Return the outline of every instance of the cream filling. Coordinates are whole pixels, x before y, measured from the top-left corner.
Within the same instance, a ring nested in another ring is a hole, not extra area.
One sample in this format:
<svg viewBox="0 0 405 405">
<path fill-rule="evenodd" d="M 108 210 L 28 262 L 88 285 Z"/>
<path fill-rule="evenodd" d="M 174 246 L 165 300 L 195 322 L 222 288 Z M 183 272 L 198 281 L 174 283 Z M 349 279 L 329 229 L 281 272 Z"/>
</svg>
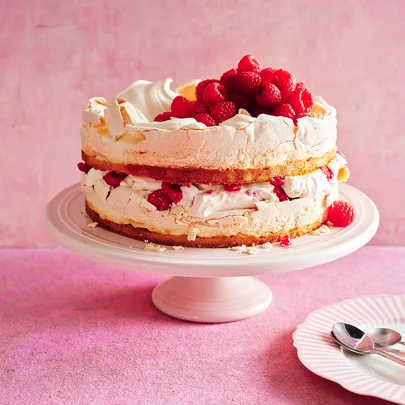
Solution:
<svg viewBox="0 0 405 405">
<path fill-rule="evenodd" d="M 252 209 L 259 208 L 263 203 L 278 202 L 279 199 L 274 191 L 274 186 L 267 182 L 242 185 L 240 191 L 227 191 L 223 185 L 198 185 L 180 186 L 183 196 L 177 206 L 181 208 L 188 217 L 206 219 L 215 214 L 236 209 Z M 114 189 L 104 181 L 103 177 L 107 172 L 92 168 L 88 174 L 82 176 L 82 185 L 93 188 L 102 198 L 114 201 L 137 200 L 146 210 L 156 211 L 156 207 L 149 203 L 147 198 L 150 193 L 161 188 L 162 182 L 147 178 L 132 176 L 128 176 L 121 182 L 120 186 Z M 309 174 L 302 176 L 286 176 L 282 187 L 289 198 L 311 198 L 329 195 L 337 185 L 339 171 L 346 165 L 346 161 L 340 154 L 337 157 L 330 162 L 328 167 L 333 171 L 333 177 L 328 179 L 323 171 L 319 169 Z M 172 210 L 180 210 L 173 205 Z"/>
<path fill-rule="evenodd" d="M 133 193 L 129 187 L 113 189 L 107 198 L 100 188 L 100 184 L 96 183 L 94 187 L 83 185 L 82 189 L 89 204 L 101 217 L 119 224 L 130 224 L 136 227 L 145 228 L 153 232 L 176 235 L 187 235 L 190 240 L 196 237 L 230 236 L 239 234 L 261 236 L 267 233 L 276 233 L 281 234 L 290 230 L 304 227 L 324 220 L 327 209 L 325 196 L 311 197 L 306 197 L 290 201 L 276 202 L 263 201 L 254 208 L 248 209 L 236 209 L 218 212 L 205 219 L 191 217 L 182 206 L 176 205 L 165 211 L 153 210 L 138 193 Z M 328 198 L 329 204 L 338 199 L 338 185 L 334 184 Z"/>
</svg>

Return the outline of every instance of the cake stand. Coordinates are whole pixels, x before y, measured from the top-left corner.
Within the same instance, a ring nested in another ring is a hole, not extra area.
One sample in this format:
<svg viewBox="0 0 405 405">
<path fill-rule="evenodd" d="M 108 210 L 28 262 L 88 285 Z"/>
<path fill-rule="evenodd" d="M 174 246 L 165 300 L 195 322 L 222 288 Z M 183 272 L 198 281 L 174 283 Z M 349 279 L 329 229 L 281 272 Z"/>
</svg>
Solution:
<svg viewBox="0 0 405 405">
<path fill-rule="evenodd" d="M 292 240 L 292 245 L 285 249 L 274 243 L 270 249 L 257 248 L 257 254 L 245 254 L 228 249 L 186 248 L 182 250 L 175 250 L 169 246 L 162 252 L 144 250 L 146 244 L 102 229 L 98 227 L 92 228 L 86 227 L 91 221 L 85 211 L 84 198 L 77 183 L 57 195 L 48 205 L 46 215 L 46 223 L 50 232 L 59 244 L 89 259 L 135 271 L 174 276 L 153 289 L 152 298 L 154 305 L 165 314 L 187 321 L 214 323 L 234 321 L 244 319 L 264 311 L 272 302 L 272 294 L 267 285 L 251 276 L 299 270 L 336 260 L 360 248 L 372 238 L 377 230 L 379 221 L 378 211 L 371 199 L 358 190 L 345 184 L 341 185 L 340 198 L 349 202 L 354 206 L 356 214 L 354 222 L 346 228 L 332 228 L 330 232 L 319 236 L 306 235 Z"/>
</svg>

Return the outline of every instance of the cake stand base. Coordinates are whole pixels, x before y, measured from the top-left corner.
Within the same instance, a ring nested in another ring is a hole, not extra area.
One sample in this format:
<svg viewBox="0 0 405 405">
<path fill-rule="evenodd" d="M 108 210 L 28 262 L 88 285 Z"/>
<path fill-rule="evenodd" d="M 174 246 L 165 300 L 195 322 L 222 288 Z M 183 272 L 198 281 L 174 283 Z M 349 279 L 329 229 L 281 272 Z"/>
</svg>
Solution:
<svg viewBox="0 0 405 405">
<path fill-rule="evenodd" d="M 241 320 L 255 315 L 264 311 L 270 304 L 272 300 L 272 293 L 268 286 L 259 280 L 252 277 L 234 277 L 212 278 L 188 277 L 174 277 L 157 286 L 152 293 L 152 301 L 159 310 L 168 315 L 182 320 L 205 323 L 217 323 Z"/>
</svg>

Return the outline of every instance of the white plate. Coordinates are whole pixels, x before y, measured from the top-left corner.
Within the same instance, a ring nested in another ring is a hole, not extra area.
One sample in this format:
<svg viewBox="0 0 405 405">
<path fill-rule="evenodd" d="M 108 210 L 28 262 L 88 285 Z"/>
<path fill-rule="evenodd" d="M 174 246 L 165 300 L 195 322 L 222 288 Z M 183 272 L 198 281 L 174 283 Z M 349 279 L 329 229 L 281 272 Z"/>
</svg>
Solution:
<svg viewBox="0 0 405 405">
<path fill-rule="evenodd" d="M 311 313 L 293 334 L 294 345 L 297 349 L 299 360 L 312 372 L 322 377 L 338 383 L 346 389 L 358 394 L 377 397 L 400 404 L 405 404 L 405 367 L 396 364 L 376 355 L 357 355 L 339 349 L 329 334 L 333 324 L 337 322 L 346 322 L 358 326 L 365 331 L 374 327 L 387 327 L 395 329 L 405 336 L 405 295 L 394 296 L 390 295 L 376 295 L 356 298 L 321 308 Z M 398 345 L 398 349 L 404 350 L 404 346 Z"/>
<path fill-rule="evenodd" d="M 352 224 L 345 228 L 332 228 L 330 233 L 319 236 L 306 235 L 292 240 L 292 245 L 287 248 L 281 248 L 275 244 L 273 249 L 258 249 L 258 255 L 243 255 L 228 249 L 213 249 L 187 248 L 182 251 L 176 251 L 169 247 L 163 252 L 153 252 L 144 250 L 145 243 L 98 228 L 90 229 L 85 226 L 91 222 L 85 212 L 83 196 L 78 185 L 74 185 L 57 195 L 48 205 L 46 221 L 50 232 L 60 244 L 88 258 L 132 269 L 135 263 L 143 266 L 142 271 L 180 276 L 208 277 L 231 276 L 247 276 L 303 269 L 332 261 L 351 253 L 364 245 L 374 236 L 379 224 L 379 215 L 376 207 L 370 198 L 353 187 L 342 183 L 340 190 L 341 198 L 348 201 L 354 206 L 356 217 Z"/>
</svg>

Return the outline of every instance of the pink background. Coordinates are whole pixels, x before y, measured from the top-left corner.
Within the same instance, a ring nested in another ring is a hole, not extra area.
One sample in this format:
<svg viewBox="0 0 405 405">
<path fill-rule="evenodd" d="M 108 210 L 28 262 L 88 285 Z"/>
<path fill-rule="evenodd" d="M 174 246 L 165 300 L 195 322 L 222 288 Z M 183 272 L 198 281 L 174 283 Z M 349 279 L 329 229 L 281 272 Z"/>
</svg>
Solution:
<svg viewBox="0 0 405 405">
<path fill-rule="evenodd" d="M 192 78 L 213 76 L 235 65 L 240 57 L 247 53 L 255 54 L 264 64 L 290 69 L 314 91 L 339 109 L 340 146 L 349 159 L 352 173 L 351 183 L 373 197 L 381 212 L 381 227 L 373 243 L 403 244 L 405 239 L 405 211 L 403 207 L 405 175 L 403 156 L 405 137 L 402 133 L 405 101 L 404 0 L 327 1 L 233 0 L 218 2 L 206 0 L 192 1 L 87 1 L 15 0 L 11 2 L 0 0 L 0 116 L 2 126 L 2 146 L 0 150 L 0 245 L 19 246 L 53 244 L 43 225 L 43 215 L 46 204 L 55 193 L 79 179 L 75 165 L 80 157 L 79 131 L 82 109 L 89 97 L 96 95 L 113 96 L 133 81 L 140 78 L 155 80 L 172 76 L 177 84 Z"/>
</svg>

